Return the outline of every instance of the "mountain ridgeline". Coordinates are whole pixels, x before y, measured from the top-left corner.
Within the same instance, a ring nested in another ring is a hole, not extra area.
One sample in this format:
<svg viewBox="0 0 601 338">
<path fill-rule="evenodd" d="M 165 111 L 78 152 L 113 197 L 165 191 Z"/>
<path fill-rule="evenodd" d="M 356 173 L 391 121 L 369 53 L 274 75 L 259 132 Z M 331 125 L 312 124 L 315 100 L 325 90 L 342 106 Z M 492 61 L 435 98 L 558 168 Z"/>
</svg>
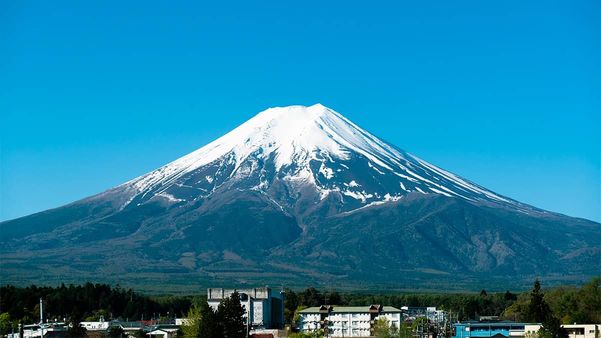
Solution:
<svg viewBox="0 0 601 338">
<path fill-rule="evenodd" d="M 309 107 L 295 106 L 267 109 L 208 145 L 151 172 L 104 192 L 58 208 L 0 223 L 1 282 L 80 282 L 88 279 L 160 290 L 195 290 L 206 286 L 277 285 L 297 286 L 316 285 L 357 289 L 429 289 L 526 288 L 534 277 L 543 277 L 550 283 L 582 282 L 601 271 L 601 227 L 599 223 L 542 210 L 501 195 L 442 169 L 379 139 L 331 109 L 318 104 Z"/>
</svg>

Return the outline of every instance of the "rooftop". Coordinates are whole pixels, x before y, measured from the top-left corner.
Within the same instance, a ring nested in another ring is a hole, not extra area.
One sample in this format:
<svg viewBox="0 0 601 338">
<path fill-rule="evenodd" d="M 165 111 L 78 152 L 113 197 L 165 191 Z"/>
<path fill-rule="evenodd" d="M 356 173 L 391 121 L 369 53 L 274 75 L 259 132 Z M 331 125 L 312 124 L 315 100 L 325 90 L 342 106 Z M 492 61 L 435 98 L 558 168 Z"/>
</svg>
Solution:
<svg viewBox="0 0 601 338">
<path fill-rule="evenodd" d="M 508 321 L 494 321 L 486 322 L 470 321 L 466 321 L 468 322 L 455 323 L 454 326 L 469 326 L 474 327 L 505 326 L 510 327 L 514 326 L 535 325 L 540 325 L 540 323 L 527 323 Z"/>
<path fill-rule="evenodd" d="M 332 305 L 330 313 L 369 313 L 371 308 L 372 311 L 374 306 L 340 306 Z M 381 312 L 388 313 L 401 313 L 401 310 L 397 308 L 389 306 L 381 306 Z M 322 310 L 323 306 L 321 307 L 310 307 L 306 309 L 300 311 L 300 313 L 320 313 L 320 310 Z"/>
</svg>

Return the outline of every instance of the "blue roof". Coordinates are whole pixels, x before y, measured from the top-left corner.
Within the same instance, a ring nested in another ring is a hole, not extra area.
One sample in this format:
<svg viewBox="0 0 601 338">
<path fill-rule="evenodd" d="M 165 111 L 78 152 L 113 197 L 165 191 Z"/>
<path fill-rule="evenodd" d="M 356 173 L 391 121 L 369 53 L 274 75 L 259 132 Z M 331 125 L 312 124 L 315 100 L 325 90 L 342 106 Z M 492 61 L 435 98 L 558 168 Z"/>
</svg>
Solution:
<svg viewBox="0 0 601 338">
<path fill-rule="evenodd" d="M 455 326 L 478 326 L 482 327 L 495 326 L 516 326 L 535 325 L 539 325 L 539 323 L 524 323 L 520 322 L 504 321 L 500 321 L 496 322 L 464 322 L 452 324 Z"/>
</svg>

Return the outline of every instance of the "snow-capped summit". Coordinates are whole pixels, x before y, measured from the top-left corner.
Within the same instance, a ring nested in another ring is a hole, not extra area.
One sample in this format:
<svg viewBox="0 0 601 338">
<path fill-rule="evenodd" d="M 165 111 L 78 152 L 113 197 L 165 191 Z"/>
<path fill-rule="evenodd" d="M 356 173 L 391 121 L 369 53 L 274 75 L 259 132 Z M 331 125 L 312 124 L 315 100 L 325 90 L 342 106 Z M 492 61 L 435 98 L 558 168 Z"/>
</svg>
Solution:
<svg viewBox="0 0 601 338">
<path fill-rule="evenodd" d="M 124 185 L 132 195 L 126 205 L 134 201 L 139 204 L 152 200 L 161 199 L 174 203 L 188 202 L 209 196 L 219 188 L 251 189 L 269 193 L 273 186 L 284 185 L 288 195 L 282 203 L 280 195 L 273 200 L 283 205 L 293 206 L 295 197 L 301 190 L 306 197 L 312 190 L 320 201 L 333 194 L 346 206 L 341 209 L 347 211 L 369 205 L 398 200 L 411 193 L 435 194 L 475 201 L 518 204 L 428 163 L 385 142 L 361 128 L 337 112 L 320 104 L 310 106 L 294 106 L 270 108 L 260 113 L 225 135 L 203 147 L 152 172 L 128 182 Z"/>
</svg>

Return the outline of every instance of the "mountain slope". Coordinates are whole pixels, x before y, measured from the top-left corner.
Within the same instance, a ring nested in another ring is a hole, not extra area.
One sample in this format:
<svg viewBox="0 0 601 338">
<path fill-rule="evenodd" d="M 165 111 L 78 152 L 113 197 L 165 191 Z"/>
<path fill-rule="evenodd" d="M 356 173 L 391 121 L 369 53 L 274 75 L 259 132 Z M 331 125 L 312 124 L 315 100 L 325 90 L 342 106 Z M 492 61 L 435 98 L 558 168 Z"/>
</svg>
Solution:
<svg viewBox="0 0 601 338">
<path fill-rule="evenodd" d="M 2 281 L 78 278 L 111 278 L 124 284 L 133 283 L 176 285 L 190 283 L 269 283 L 299 285 L 310 282 L 352 286 L 435 287 L 453 285 L 468 287 L 498 279 L 502 283 L 529 283 L 533 275 L 580 280 L 601 271 L 601 226 L 597 223 L 547 212 L 502 196 L 428 163 L 381 140 L 351 122 L 338 113 L 321 105 L 308 107 L 296 106 L 268 109 L 217 140 L 160 168 L 105 192 L 65 206 L 0 224 Z"/>
</svg>

